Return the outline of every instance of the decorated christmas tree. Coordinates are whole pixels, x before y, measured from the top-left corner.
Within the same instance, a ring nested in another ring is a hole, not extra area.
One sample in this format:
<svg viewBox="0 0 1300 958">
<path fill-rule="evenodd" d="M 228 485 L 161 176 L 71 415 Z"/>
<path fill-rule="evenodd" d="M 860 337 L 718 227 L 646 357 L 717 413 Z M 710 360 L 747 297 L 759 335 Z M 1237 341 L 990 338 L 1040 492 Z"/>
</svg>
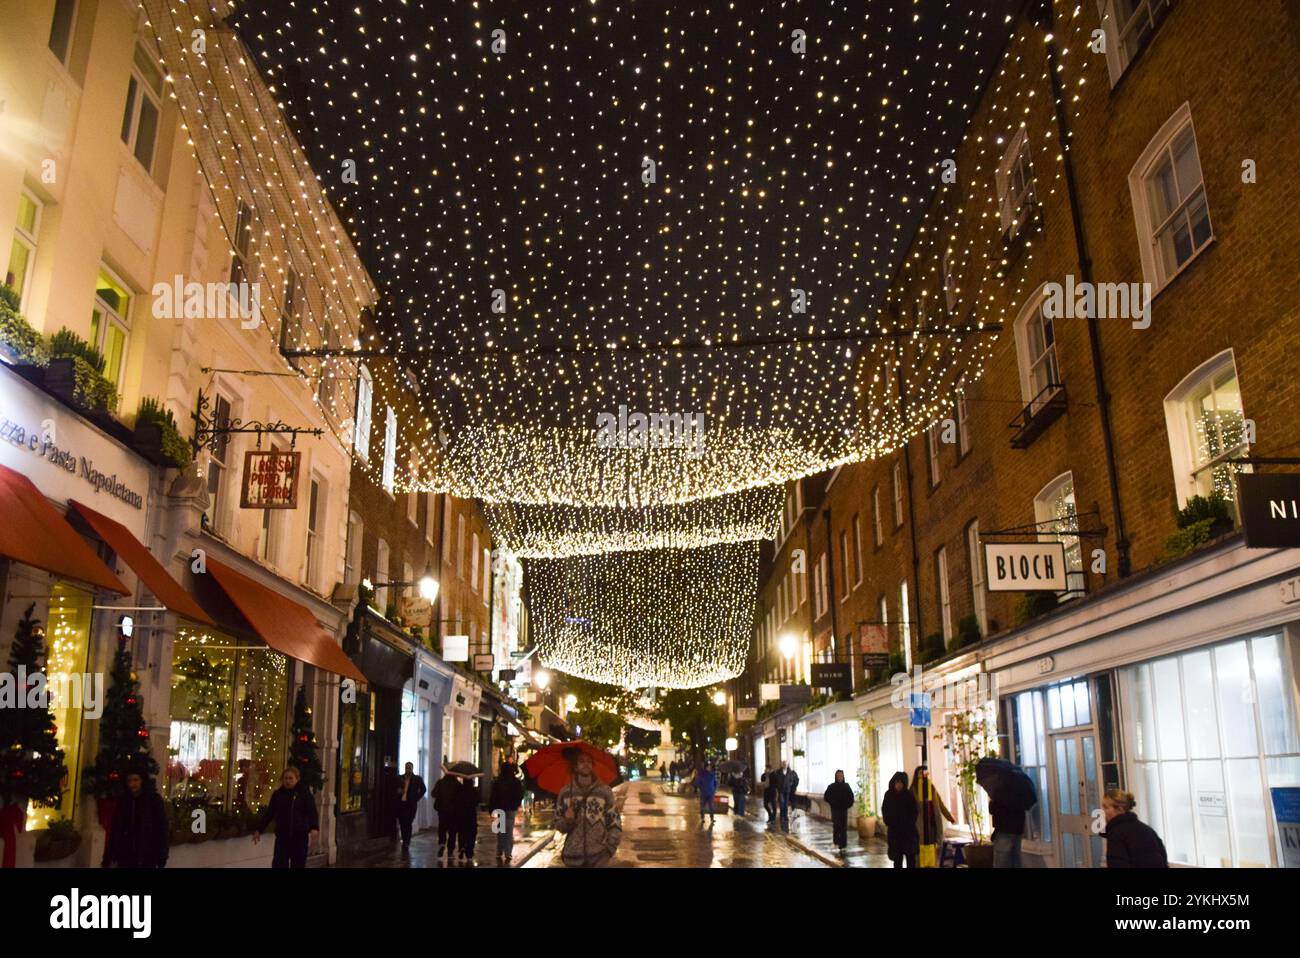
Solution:
<svg viewBox="0 0 1300 958">
<path fill-rule="evenodd" d="M 34 606 L 29 606 L 19 622 L 9 657 L 9 675 L 0 678 L 0 805 L 15 805 L 24 801 L 38 806 L 55 807 L 60 803 L 66 771 L 64 754 L 57 741 L 57 728 L 47 705 L 34 694 L 38 674 L 43 673 L 45 663 L 44 630 L 39 622 L 31 617 Z"/>
<path fill-rule="evenodd" d="M 318 746 L 312 724 L 311 710 L 307 705 L 304 686 L 300 686 L 296 694 L 290 744 L 290 764 L 298 768 L 301 776 L 301 782 L 316 792 L 323 788 L 324 781 L 323 772 L 318 753 Z"/>
<path fill-rule="evenodd" d="M 159 766 L 150 753 L 150 738 L 143 714 L 143 703 L 136 674 L 132 669 L 132 660 L 124 637 L 120 637 L 110 673 L 110 683 L 100 724 L 99 749 L 94 763 L 85 769 L 86 787 L 99 799 L 116 798 L 124 788 L 125 776 L 129 770 L 147 771 L 150 776 L 158 774 Z"/>
</svg>

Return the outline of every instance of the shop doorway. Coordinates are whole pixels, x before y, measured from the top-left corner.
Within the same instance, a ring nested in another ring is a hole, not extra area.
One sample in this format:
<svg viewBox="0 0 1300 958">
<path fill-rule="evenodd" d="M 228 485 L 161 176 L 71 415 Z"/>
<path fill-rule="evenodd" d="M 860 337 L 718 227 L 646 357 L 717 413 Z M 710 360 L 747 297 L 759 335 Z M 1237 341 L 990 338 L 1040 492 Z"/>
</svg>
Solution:
<svg viewBox="0 0 1300 958">
<path fill-rule="evenodd" d="M 1093 832 L 1094 817 L 1101 804 L 1100 767 L 1095 730 L 1055 733 L 1050 736 L 1055 790 L 1053 813 L 1056 819 L 1058 866 L 1073 868 L 1101 867 L 1103 859 L 1102 838 Z"/>
</svg>

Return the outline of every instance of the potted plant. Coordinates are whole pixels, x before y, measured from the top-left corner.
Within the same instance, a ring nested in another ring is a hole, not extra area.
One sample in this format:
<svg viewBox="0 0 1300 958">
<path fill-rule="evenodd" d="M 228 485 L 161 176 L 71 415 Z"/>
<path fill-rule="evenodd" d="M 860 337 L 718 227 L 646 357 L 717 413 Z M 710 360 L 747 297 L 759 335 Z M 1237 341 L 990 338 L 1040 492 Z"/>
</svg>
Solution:
<svg viewBox="0 0 1300 958">
<path fill-rule="evenodd" d="M 1202 544 L 1227 534 L 1234 528 L 1235 522 L 1232 503 L 1224 494 L 1216 490 L 1208 496 L 1192 496 L 1182 509 L 1174 509 L 1174 515 L 1178 531 L 1167 539 L 1161 558 L 1166 561 L 1178 558 L 1189 553 Z"/>
<path fill-rule="evenodd" d="M 973 614 L 968 614 L 959 620 L 957 629 L 958 633 L 958 646 L 963 647 L 978 643 L 982 638 L 977 617 Z"/>
<path fill-rule="evenodd" d="M 865 764 L 860 765 L 858 774 L 857 829 L 861 837 L 865 839 L 875 837 L 879 822 L 876 812 L 875 784 L 878 780 L 879 758 L 870 746 L 875 725 L 869 718 L 860 721 L 862 751 L 867 757 Z"/>
<path fill-rule="evenodd" d="M 1049 591 L 1034 591 L 1025 593 L 1018 602 L 1015 608 L 1015 620 L 1019 625 L 1055 609 L 1058 603 L 1058 598 L 1056 593 Z"/>
<path fill-rule="evenodd" d="M 945 639 L 942 632 L 936 632 L 926 636 L 919 659 L 923 663 L 942 657 L 946 650 Z"/>
<path fill-rule="evenodd" d="M 10 286 L 0 284 L 0 356 L 10 363 L 43 366 L 48 362 L 48 350 L 42 337 L 19 311 L 19 296 Z"/>
<path fill-rule="evenodd" d="M 183 438 L 171 411 L 151 397 L 143 397 L 137 413 L 132 443 L 137 452 L 156 464 L 183 469 L 189 465 L 192 459 L 192 451 L 188 441 Z"/>
<path fill-rule="evenodd" d="M 993 847 L 987 832 L 984 811 L 979 807 L 976 769 L 980 759 L 997 754 L 996 730 L 984 708 L 952 713 L 945 724 L 945 732 L 954 765 L 958 773 L 959 788 L 973 842 L 964 851 L 965 860 L 970 868 L 992 867 Z"/>
<path fill-rule="evenodd" d="M 49 347 L 50 358 L 45 376 L 46 389 L 70 403 L 87 411 L 111 410 L 117 405 L 117 395 L 112 383 L 103 375 L 106 363 L 102 354 L 79 336 L 63 327 L 50 338 Z"/>
<path fill-rule="evenodd" d="M 81 844 L 82 836 L 71 821 L 62 816 L 51 821 L 47 827 L 38 833 L 33 857 L 37 861 L 56 861 L 74 854 Z"/>
</svg>

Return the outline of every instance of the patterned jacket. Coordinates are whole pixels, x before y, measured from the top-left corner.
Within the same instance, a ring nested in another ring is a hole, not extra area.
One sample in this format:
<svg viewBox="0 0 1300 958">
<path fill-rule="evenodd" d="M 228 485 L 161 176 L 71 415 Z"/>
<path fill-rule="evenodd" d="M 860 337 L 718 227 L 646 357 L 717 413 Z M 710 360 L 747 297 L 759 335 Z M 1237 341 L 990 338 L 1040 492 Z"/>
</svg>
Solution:
<svg viewBox="0 0 1300 958">
<path fill-rule="evenodd" d="M 616 851 L 622 836 L 621 818 L 612 789 L 598 780 L 585 788 L 571 782 L 560 791 L 556 801 L 554 823 L 555 831 L 567 835 L 561 857 L 566 866 L 591 867 L 606 864 Z M 572 822 L 565 818 L 570 807 L 576 811 Z"/>
</svg>

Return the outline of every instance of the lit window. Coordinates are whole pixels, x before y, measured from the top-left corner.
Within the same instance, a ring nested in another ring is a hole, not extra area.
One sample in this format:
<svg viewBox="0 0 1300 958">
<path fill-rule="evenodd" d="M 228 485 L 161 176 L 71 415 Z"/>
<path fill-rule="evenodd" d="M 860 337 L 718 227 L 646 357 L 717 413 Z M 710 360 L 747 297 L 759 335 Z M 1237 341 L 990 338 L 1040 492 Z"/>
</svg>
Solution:
<svg viewBox="0 0 1300 958">
<path fill-rule="evenodd" d="M 986 636 L 988 632 L 986 598 L 986 584 L 978 521 L 972 521 L 967 528 L 967 537 L 973 605 L 974 612 L 982 635 Z"/>
<path fill-rule="evenodd" d="M 936 554 L 936 570 L 938 586 L 938 596 L 941 613 L 942 633 L 946 644 L 950 642 L 953 635 L 951 599 L 948 578 L 948 568 L 946 547 L 941 547 Z"/>
<path fill-rule="evenodd" d="M 389 599 L 389 591 L 385 583 L 391 581 L 390 564 L 390 549 L 386 539 L 380 538 L 377 542 L 375 588 L 374 592 L 377 608 L 386 615 Z"/>
<path fill-rule="evenodd" d="M 363 462 L 369 461 L 369 453 L 373 399 L 373 380 L 368 369 L 363 364 L 359 370 L 354 438 L 355 452 Z"/>
<path fill-rule="evenodd" d="M 103 375 L 115 386 L 120 382 L 129 333 L 130 295 L 123 284 L 105 269 L 101 268 L 96 283 L 95 298 L 92 314 L 91 343 L 105 360 Z"/>
<path fill-rule="evenodd" d="M 958 395 L 955 410 L 959 436 L 959 449 L 962 456 L 970 452 L 971 446 L 969 423 L 969 415 L 966 396 L 964 392 Z"/>
<path fill-rule="evenodd" d="M 893 468 L 893 483 L 894 517 L 896 527 L 901 527 L 903 523 L 903 499 L 902 466 L 900 461 L 895 461 Z"/>
<path fill-rule="evenodd" d="M 385 433 L 381 481 L 384 489 L 392 496 L 395 486 L 395 465 L 397 434 L 397 421 L 395 411 L 391 406 L 386 406 Z"/>
<path fill-rule="evenodd" d="M 1243 406 L 1232 350 L 1226 350 L 1201 365 L 1184 379 L 1164 400 L 1178 502 L 1181 507 L 1194 495 L 1207 496 L 1216 491 L 1230 500 L 1234 497 L 1233 475 L 1243 468 L 1227 460 L 1248 456 L 1249 445 Z"/>
<path fill-rule="evenodd" d="M 30 284 L 39 232 L 42 205 L 31 191 L 24 190 L 19 194 L 17 220 L 4 283 L 20 296 L 20 307 L 25 303 L 27 289 Z"/>
<path fill-rule="evenodd" d="M 1072 473 L 1068 472 L 1059 476 L 1042 489 L 1034 500 L 1035 515 L 1041 539 L 1050 542 L 1060 541 L 1064 547 L 1066 560 L 1067 582 L 1067 592 L 1083 592 L 1086 582 L 1083 570 L 1082 549 L 1079 537 L 1073 534 L 1079 530 Z"/>
<path fill-rule="evenodd" d="M 1152 35 L 1172 4 L 1173 0 L 1098 0 L 1106 43 L 1106 53 L 1112 86 Z"/>
<path fill-rule="evenodd" d="M 1204 183 L 1189 106 L 1185 103 L 1154 137 L 1130 173 L 1130 187 L 1140 240 L 1144 276 L 1156 292 L 1165 285 L 1211 242 L 1213 237 Z"/>
<path fill-rule="evenodd" d="M 1015 335 L 1023 401 L 1037 408 L 1048 401 L 1061 384 L 1053 320 L 1047 316 L 1044 308 L 1045 299 L 1041 290 L 1032 295 L 1016 321 Z"/>
<path fill-rule="evenodd" d="M 359 578 L 364 532 L 364 522 L 361 516 L 355 511 L 351 511 L 349 515 L 345 560 L 344 579 L 345 583 L 355 583 Z"/>
<path fill-rule="evenodd" d="M 121 129 L 121 138 L 147 172 L 152 173 L 155 148 L 158 137 L 162 94 L 163 76 L 153 59 L 143 47 L 136 45 L 133 66 L 129 82 L 126 102 Z"/>
<path fill-rule="evenodd" d="M 873 488 L 872 496 L 873 528 L 874 542 L 877 547 L 881 546 L 883 541 L 883 534 L 880 501 L 880 492 L 879 485 Z"/>
<path fill-rule="evenodd" d="M 905 578 L 900 584 L 899 596 L 900 604 L 899 640 L 905 663 L 905 670 L 910 672 L 912 665 L 912 650 L 910 630 L 910 608 L 907 582 Z"/>
<path fill-rule="evenodd" d="M 928 455 L 928 462 L 929 478 L 931 487 L 936 487 L 940 483 L 939 436 L 940 423 L 934 423 L 927 430 L 926 435 Z"/>
</svg>

